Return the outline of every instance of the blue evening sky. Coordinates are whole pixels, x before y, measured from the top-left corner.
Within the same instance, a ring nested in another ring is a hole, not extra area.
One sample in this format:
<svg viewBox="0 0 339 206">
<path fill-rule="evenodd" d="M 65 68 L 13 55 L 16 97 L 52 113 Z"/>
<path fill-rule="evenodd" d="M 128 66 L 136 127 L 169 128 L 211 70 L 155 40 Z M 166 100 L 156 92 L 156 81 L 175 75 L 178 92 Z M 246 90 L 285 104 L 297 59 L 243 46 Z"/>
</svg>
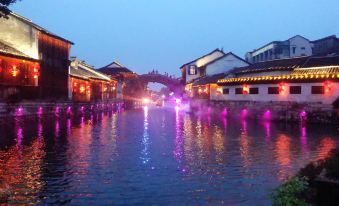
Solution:
<svg viewBox="0 0 339 206">
<path fill-rule="evenodd" d="M 61 36 L 70 40 L 75 43 L 72 49 L 72 55 L 84 59 L 88 63 L 97 67 L 105 66 L 115 59 L 138 73 L 144 73 L 153 69 L 179 76 L 179 66 L 216 48 L 223 47 L 225 51 L 231 51 L 242 57 L 245 53 L 273 40 L 284 40 L 297 34 L 302 35 L 312 40 L 334 34 L 339 35 L 339 11 L 339 0 L 24 0 L 10 7 L 16 12 L 32 20 L 36 23 Z"/>
</svg>

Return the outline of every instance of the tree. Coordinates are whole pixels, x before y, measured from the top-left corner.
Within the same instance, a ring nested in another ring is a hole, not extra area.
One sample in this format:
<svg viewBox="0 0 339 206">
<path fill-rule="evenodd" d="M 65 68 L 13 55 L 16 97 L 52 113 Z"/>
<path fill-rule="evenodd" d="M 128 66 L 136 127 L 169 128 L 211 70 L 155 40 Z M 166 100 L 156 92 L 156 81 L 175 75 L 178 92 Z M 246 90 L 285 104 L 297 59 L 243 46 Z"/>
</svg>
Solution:
<svg viewBox="0 0 339 206">
<path fill-rule="evenodd" d="M 19 0 L 0 0 L 0 18 L 4 17 L 5 19 L 9 13 L 10 15 L 10 11 L 8 7 L 9 6 L 12 4 L 18 2 L 16 1 L 21 1 Z"/>
</svg>

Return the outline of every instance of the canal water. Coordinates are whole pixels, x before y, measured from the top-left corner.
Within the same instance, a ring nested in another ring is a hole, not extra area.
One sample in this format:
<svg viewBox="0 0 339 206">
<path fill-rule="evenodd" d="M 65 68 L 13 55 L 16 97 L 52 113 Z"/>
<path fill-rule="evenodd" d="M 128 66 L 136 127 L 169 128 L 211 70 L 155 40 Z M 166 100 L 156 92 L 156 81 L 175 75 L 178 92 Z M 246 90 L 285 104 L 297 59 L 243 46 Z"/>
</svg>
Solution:
<svg viewBox="0 0 339 206">
<path fill-rule="evenodd" d="M 1 121 L 0 128 L 0 188 L 9 190 L 11 195 L 8 201 L 11 204 L 64 205 L 199 205 L 270 205 L 272 190 L 310 161 L 326 157 L 329 151 L 338 144 L 338 131 L 335 127 L 314 125 L 302 126 L 295 124 L 275 123 L 268 121 L 258 121 L 205 114 L 201 115 L 189 114 L 174 108 L 145 108 L 117 113 L 97 113 L 83 117 L 65 118 L 45 117 L 41 118 L 33 117 L 18 117 Z"/>
</svg>

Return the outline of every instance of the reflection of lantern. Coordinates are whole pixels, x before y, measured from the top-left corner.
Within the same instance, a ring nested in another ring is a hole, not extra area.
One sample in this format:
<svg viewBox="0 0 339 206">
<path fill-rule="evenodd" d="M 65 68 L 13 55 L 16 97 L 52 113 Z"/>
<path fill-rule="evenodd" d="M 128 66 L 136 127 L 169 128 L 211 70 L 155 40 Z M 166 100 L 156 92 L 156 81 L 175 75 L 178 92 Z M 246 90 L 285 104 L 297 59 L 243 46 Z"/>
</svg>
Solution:
<svg viewBox="0 0 339 206">
<path fill-rule="evenodd" d="M 243 94 L 249 94 L 249 86 L 247 85 L 243 85 Z"/>
<path fill-rule="evenodd" d="M 331 91 L 332 86 L 331 82 L 327 81 L 326 81 L 323 83 L 324 87 L 324 92 L 325 94 L 329 94 Z"/>
<path fill-rule="evenodd" d="M 12 68 L 12 71 L 11 72 L 13 77 L 16 77 L 18 73 L 17 67 L 15 64 Z"/>
<path fill-rule="evenodd" d="M 286 92 L 286 84 L 284 83 L 280 83 L 279 86 L 279 93 L 280 95 L 284 95 Z"/>
</svg>

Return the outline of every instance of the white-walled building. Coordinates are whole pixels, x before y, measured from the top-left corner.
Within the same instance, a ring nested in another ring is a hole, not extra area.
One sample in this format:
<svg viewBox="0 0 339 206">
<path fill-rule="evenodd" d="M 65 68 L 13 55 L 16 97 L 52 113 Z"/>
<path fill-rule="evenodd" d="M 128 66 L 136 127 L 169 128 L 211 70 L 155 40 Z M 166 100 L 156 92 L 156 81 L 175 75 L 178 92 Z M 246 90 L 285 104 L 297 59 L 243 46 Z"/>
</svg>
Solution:
<svg viewBox="0 0 339 206">
<path fill-rule="evenodd" d="M 299 35 L 297 35 L 285 41 L 274 41 L 267 44 L 253 51 L 246 54 L 246 61 L 250 62 L 251 63 L 255 63 L 272 60 L 281 59 L 291 58 L 305 56 L 311 56 L 312 54 L 312 45 L 311 41 Z"/>
<path fill-rule="evenodd" d="M 282 60 L 278 60 L 250 65 L 251 66 L 236 69 L 228 74 L 225 78 L 217 80 L 219 81 L 205 85 L 200 85 L 196 92 L 197 97 L 203 97 L 204 91 L 209 92 L 207 96 L 212 100 L 237 101 L 268 102 L 286 102 L 309 103 L 318 103 L 330 105 L 339 98 L 339 56 L 334 56 L 330 57 L 306 57 Z M 204 89 L 208 87 L 208 90 Z"/>
<path fill-rule="evenodd" d="M 218 49 L 216 49 L 210 53 L 195 60 L 181 66 L 182 77 L 186 84 L 192 83 L 194 81 L 200 78 L 205 76 L 209 76 L 217 74 L 224 73 L 232 69 L 237 67 L 241 67 L 249 65 L 246 61 L 234 54 L 230 52 L 226 53 Z"/>
</svg>

